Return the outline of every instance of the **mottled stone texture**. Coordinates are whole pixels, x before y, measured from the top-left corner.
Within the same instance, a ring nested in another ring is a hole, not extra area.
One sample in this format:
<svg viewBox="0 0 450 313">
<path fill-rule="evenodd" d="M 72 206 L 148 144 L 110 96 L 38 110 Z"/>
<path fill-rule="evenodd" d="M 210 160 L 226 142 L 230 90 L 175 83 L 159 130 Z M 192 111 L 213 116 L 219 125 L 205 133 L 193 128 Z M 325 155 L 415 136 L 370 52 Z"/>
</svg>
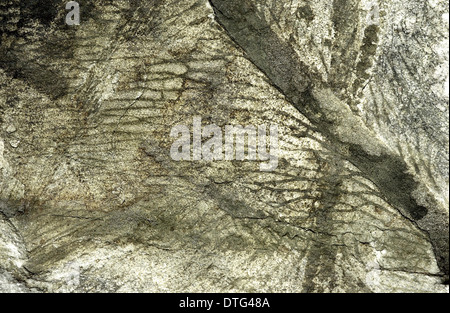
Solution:
<svg viewBox="0 0 450 313">
<path fill-rule="evenodd" d="M 448 0 L 209 0 L 80 0 L 81 26 L 65 26 L 65 0 L 0 0 L 0 291 L 27 292 L 345 292 L 448 292 L 448 251 L 449 247 L 448 166 Z M 279 124 L 280 134 L 280 165 L 273 173 L 259 172 L 259 162 L 176 162 L 170 158 L 171 128 L 179 124 L 192 125 L 193 116 L 201 116 L 204 124 L 239 125 Z"/>
</svg>

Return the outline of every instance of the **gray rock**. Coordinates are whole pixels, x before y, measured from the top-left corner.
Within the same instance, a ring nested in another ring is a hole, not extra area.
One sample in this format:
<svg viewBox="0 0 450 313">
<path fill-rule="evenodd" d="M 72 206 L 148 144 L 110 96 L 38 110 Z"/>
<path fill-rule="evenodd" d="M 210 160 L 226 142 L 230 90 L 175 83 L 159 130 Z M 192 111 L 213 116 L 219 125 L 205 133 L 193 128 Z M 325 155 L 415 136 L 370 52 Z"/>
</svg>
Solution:
<svg viewBox="0 0 450 313">
<path fill-rule="evenodd" d="M 448 287 L 448 1 L 375 1 L 363 0 L 305 1 L 255 0 L 81 1 L 81 26 L 65 26 L 65 1 L 10 1 L 0 4 L 0 273 L 0 292 L 446 292 Z M 170 156 L 172 128 L 177 125 L 192 126 L 194 116 L 202 117 L 204 125 L 249 125 L 278 124 L 280 152 L 278 168 L 272 172 L 260 172 L 260 162 L 218 161 L 174 161 Z"/>
</svg>

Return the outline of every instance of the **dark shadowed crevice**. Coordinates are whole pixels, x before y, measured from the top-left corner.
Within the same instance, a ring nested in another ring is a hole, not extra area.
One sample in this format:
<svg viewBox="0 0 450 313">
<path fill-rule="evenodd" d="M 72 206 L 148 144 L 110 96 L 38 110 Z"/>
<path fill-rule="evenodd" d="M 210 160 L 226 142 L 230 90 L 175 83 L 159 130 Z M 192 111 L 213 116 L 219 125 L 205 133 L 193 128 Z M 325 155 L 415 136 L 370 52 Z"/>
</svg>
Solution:
<svg viewBox="0 0 450 313">
<path fill-rule="evenodd" d="M 74 52 L 77 41 L 75 37 L 77 28 L 65 24 L 65 16 L 67 11 L 65 7 L 66 1 L 56 0 L 42 0 L 20 1 L 12 0 L 8 7 L 0 7 L 0 15 L 4 19 L 0 25 L 0 68 L 13 78 L 22 80 L 34 87 L 38 91 L 43 93 L 53 100 L 59 99 L 68 93 L 70 82 L 65 74 L 69 69 L 68 64 L 69 60 L 74 60 Z M 99 13 L 98 9 L 92 0 L 79 0 L 81 7 L 81 15 L 83 23 L 87 23 L 89 19 L 95 18 Z M 53 25 L 58 29 L 64 29 L 64 33 L 57 35 L 52 29 Z M 52 66 L 58 63 L 64 64 L 65 68 Z M 46 40 L 35 40 L 36 34 Z M 8 42 L 2 45 L 2 40 Z"/>
<path fill-rule="evenodd" d="M 312 242 L 308 254 L 308 259 L 305 270 L 305 279 L 302 292 L 306 293 L 310 293 L 314 292 L 321 293 L 332 291 L 336 286 L 336 275 L 335 264 L 338 251 L 338 247 L 331 244 L 329 235 L 322 233 L 325 229 L 327 233 L 331 233 L 334 226 L 333 216 L 332 214 L 335 207 L 341 200 L 343 179 L 340 172 L 343 168 L 341 159 L 334 158 L 333 160 L 328 160 L 332 165 L 327 167 L 327 162 L 320 162 L 319 172 L 324 172 L 324 176 L 319 179 L 318 184 L 321 193 L 317 200 L 320 206 L 317 210 L 311 213 L 311 217 L 314 221 L 314 227 L 317 232 L 317 236 Z M 321 281 L 329 281 L 328 286 L 329 290 L 324 290 L 322 286 L 316 284 L 317 278 Z"/>
</svg>

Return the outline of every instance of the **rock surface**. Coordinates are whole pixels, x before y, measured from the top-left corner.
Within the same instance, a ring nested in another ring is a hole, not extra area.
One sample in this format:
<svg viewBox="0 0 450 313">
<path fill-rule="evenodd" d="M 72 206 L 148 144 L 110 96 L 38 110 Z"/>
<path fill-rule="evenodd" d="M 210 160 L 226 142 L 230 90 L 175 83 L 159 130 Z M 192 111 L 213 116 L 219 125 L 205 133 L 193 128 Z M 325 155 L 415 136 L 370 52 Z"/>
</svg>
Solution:
<svg viewBox="0 0 450 313">
<path fill-rule="evenodd" d="M 448 292 L 449 237 L 448 176 L 448 0 L 315 0 L 210 0 L 117 0 L 80 0 L 81 26 L 64 25 L 66 0 L 0 1 L 0 292 Z M 243 125 L 277 124 L 280 132 L 280 162 L 275 172 L 260 172 L 259 162 L 217 161 L 175 161 L 170 157 L 171 129 L 177 125 L 192 125 L 194 116 L 201 116 L 204 124 Z"/>
</svg>

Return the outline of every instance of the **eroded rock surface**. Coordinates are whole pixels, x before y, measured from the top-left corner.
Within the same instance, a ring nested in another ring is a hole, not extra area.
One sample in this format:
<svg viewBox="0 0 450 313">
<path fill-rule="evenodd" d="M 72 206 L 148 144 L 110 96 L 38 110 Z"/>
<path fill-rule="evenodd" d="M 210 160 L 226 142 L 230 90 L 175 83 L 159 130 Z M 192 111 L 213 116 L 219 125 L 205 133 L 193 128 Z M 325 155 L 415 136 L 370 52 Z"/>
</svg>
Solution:
<svg viewBox="0 0 450 313">
<path fill-rule="evenodd" d="M 343 0 L 296 1 L 254 0 L 81 1 L 81 26 L 64 26 L 65 1 L 32 1 L 4 0 L 0 4 L 0 291 L 74 292 L 153 292 L 448 292 L 448 1 L 391 0 L 381 1 Z M 260 172 L 258 162 L 219 161 L 177 162 L 170 157 L 171 129 L 178 124 L 192 125 L 194 116 L 201 116 L 204 124 L 229 125 L 278 124 L 280 132 L 280 161 L 275 172 Z"/>
</svg>

